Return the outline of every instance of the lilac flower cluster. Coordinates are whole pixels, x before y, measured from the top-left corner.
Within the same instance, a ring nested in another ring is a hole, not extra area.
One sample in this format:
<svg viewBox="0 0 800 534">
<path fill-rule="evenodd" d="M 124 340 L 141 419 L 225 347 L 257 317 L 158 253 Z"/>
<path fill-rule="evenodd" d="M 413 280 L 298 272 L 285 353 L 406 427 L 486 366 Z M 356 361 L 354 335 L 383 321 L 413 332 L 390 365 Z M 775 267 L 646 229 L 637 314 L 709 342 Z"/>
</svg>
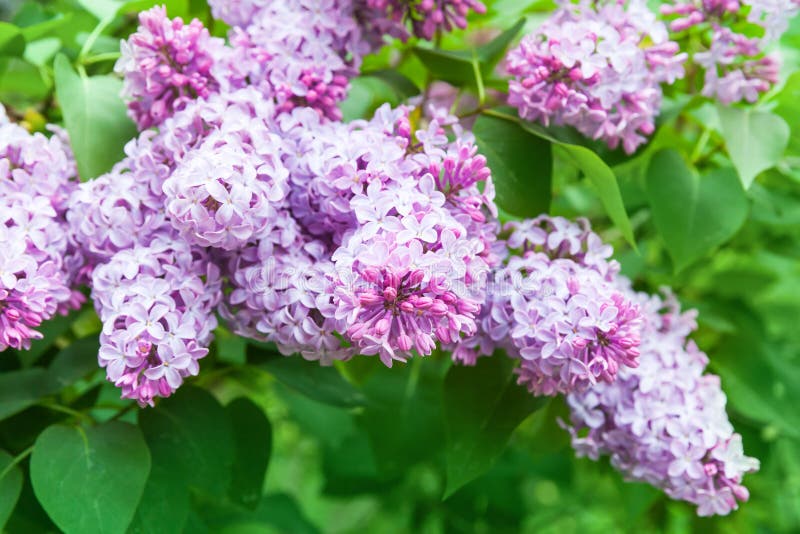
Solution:
<svg viewBox="0 0 800 534">
<path fill-rule="evenodd" d="M 212 2 L 213 11 L 233 23 L 229 46 L 221 39 L 211 37 L 198 19 L 186 24 L 179 18 L 169 19 L 164 8 L 158 6 L 140 14 L 140 27 L 122 46 L 122 55 L 115 67 L 125 78 L 123 95 L 129 100 L 129 112 L 141 129 L 157 126 L 192 100 L 207 98 L 213 93 L 229 92 L 249 86 L 256 86 L 266 98 L 275 98 L 281 111 L 289 111 L 297 105 L 313 107 L 326 117 L 335 119 L 341 116 L 336 104 L 345 97 L 349 78 L 356 73 L 361 57 L 367 50 L 347 2 L 308 0 L 296 0 L 288 2 Z"/>
<path fill-rule="evenodd" d="M 364 27 L 366 37 L 378 46 L 386 35 L 404 40 L 408 39 L 412 33 L 420 38 L 430 40 L 439 32 L 449 32 L 456 28 L 465 28 L 467 24 L 466 18 L 470 11 L 481 14 L 486 12 L 486 8 L 479 0 L 355 0 L 357 16 Z M 410 21 L 411 33 L 407 26 Z"/>
<path fill-rule="evenodd" d="M 40 133 L 31 134 L 20 126 L 9 122 L 4 108 L 0 105 L 0 352 L 8 348 L 29 349 L 31 340 L 42 338 L 42 334 L 35 329 L 44 321 L 59 313 L 65 314 L 71 309 L 77 309 L 85 299 L 74 287 L 81 265 L 81 257 L 69 243 L 65 215 L 67 199 L 77 184 L 77 171 L 67 140 L 60 130 L 49 138 Z"/>
<path fill-rule="evenodd" d="M 687 55 L 680 53 L 677 43 L 669 40 L 666 28 L 648 9 L 644 0 L 606 0 L 596 1 L 582 0 L 577 5 L 567 0 L 533 33 L 525 37 L 517 48 L 511 50 L 506 57 L 506 68 L 513 77 L 509 84 L 509 104 L 517 107 L 521 118 L 542 123 L 573 126 L 589 138 L 604 140 L 612 149 L 621 144 L 627 153 L 632 153 L 654 130 L 654 122 L 662 101 L 661 83 L 672 83 L 683 75 L 682 64 Z"/>
<path fill-rule="evenodd" d="M 572 441 L 578 455 L 596 459 L 601 455 L 609 455 L 613 466 L 631 480 L 647 482 L 664 490 L 670 497 L 696 504 L 699 516 L 725 515 L 738 507 L 737 501 L 746 501 L 750 495 L 741 483 L 743 475 L 758 470 L 759 461 L 744 455 L 741 436 L 734 432 L 725 412 L 726 399 L 717 376 L 703 373 L 709 359 L 686 337 L 695 327 L 693 312 L 681 313 L 677 302 L 669 293 L 665 299 L 634 292 L 623 287 L 628 298 L 638 303 L 643 313 L 640 366 L 621 369 L 615 383 L 599 384 L 586 392 L 574 392 L 567 397 L 571 409 Z"/>
<path fill-rule="evenodd" d="M 198 374 L 198 361 L 208 353 L 206 346 L 217 323 L 213 311 L 220 296 L 219 269 L 200 251 L 192 248 L 173 234 L 162 232 L 155 236 L 148 246 L 136 245 L 115 254 L 109 261 L 97 267 L 92 276 L 92 296 L 103 324 L 98 362 L 107 370 L 108 379 L 121 388 L 123 398 L 135 399 L 141 404 L 153 404 L 153 397 L 165 397 L 181 385 L 185 377 Z"/>
<path fill-rule="evenodd" d="M 125 77 L 123 96 L 129 100 L 129 113 L 141 130 L 161 123 L 165 118 L 181 108 L 188 102 L 197 98 L 204 98 L 217 89 L 218 83 L 211 72 L 216 56 L 221 53 L 224 43 L 221 39 L 213 38 L 199 20 L 195 19 L 188 25 L 178 18 L 169 20 L 164 7 L 157 6 L 140 14 L 139 19 L 141 25 L 137 32 L 121 43 L 121 56 L 114 69 Z"/>
<path fill-rule="evenodd" d="M 355 354 L 378 354 L 387 366 L 394 360 L 405 361 L 415 349 L 421 355 L 430 354 L 437 342 L 450 343 L 475 331 L 474 320 L 483 298 L 482 282 L 490 265 L 496 262 L 493 192 L 485 158 L 477 154 L 473 140 L 448 118 L 432 118 L 427 128 L 412 134 L 407 109 L 392 110 L 384 105 L 372 120 L 349 123 L 323 122 L 309 109 L 298 109 L 279 120 L 288 146 L 284 162 L 290 170 L 289 209 L 297 227 L 287 232 L 293 240 L 249 247 L 231 262 L 229 277 L 235 289 L 229 296 L 226 314 L 239 333 L 276 342 L 284 353 L 299 352 L 309 358 L 347 358 Z M 452 130 L 456 140 L 449 142 L 446 131 Z"/>
<path fill-rule="evenodd" d="M 744 0 L 740 2 L 735 0 L 688 0 L 662 6 L 661 13 L 672 19 L 669 27 L 679 37 L 690 32 L 698 35 L 705 46 L 703 50 L 693 53 L 692 62 L 704 71 L 703 95 L 717 99 L 725 105 L 743 100 L 754 102 L 778 80 L 778 62 L 776 58 L 764 53 L 765 46 L 778 39 L 788 27 L 788 20 L 800 11 L 800 3 L 796 0 Z M 741 32 L 754 25 L 761 28 L 763 34 L 751 36 Z"/>
<path fill-rule="evenodd" d="M 589 229 L 588 222 L 572 223 L 562 218 L 542 216 L 535 219 L 506 225 L 508 249 L 519 250 L 519 255 L 512 255 L 495 274 L 491 293 L 481 316 L 481 333 L 477 339 L 469 339 L 454 351 L 454 358 L 471 364 L 479 355 L 490 355 L 497 348 L 503 348 L 509 356 L 519 360 L 518 381 L 536 395 L 552 395 L 585 390 L 598 382 L 613 382 L 621 367 L 636 367 L 638 363 L 641 321 L 639 307 L 615 287 L 618 264 L 608 259 L 612 251 Z"/>
</svg>

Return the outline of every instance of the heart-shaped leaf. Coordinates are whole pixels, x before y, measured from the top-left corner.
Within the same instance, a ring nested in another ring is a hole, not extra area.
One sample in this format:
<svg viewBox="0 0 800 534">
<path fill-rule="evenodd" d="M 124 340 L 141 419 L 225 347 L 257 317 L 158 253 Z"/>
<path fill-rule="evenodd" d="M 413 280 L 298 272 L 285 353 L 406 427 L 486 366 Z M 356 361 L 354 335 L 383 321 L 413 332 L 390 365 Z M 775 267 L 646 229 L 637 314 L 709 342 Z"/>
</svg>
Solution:
<svg viewBox="0 0 800 534">
<path fill-rule="evenodd" d="M 730 239 L 744 223 L 748 213 L 748 201 L 735 172 L 730 168 L 717 169 L 701 176 L 687 165 L 678 151 L 667 149 L 659 152 L 652 157 L 647 174 L 647 194 L 656 226 L 660 233 L 673 260 L 676 272 L 682 270 L 714 248 Z"/>
<path fill-rule="evenodd" d="M 763 171 L 773 167 L 780 161 L 789 142 L 790 128 L 784 119 L 770 112 L 758 109 L 718 106 L 718 110 L 722 135 L 725 140 L 727 151 L 734 165 L 745 190 L 749 188 L 756 177 Z"/>
<path fill-rule="evenodd" d="M 129 525 L 143 492 L 150 469 L 150 454 L 139 429 L 132 425 L 120 422 L 111 422 L 86 429 L 59 425 L 48 427 L 36 440 L 31 460 L 31 479 L 36 497 L 52 520 L 66 533 L 123 533 Z"/>
</svg>

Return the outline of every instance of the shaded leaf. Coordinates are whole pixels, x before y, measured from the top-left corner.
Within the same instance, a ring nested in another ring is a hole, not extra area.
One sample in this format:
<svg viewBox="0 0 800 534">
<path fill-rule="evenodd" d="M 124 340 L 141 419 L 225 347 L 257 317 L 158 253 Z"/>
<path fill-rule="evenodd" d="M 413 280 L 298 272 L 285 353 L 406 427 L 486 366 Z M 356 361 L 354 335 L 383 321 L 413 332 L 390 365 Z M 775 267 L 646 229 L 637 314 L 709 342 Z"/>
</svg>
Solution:
<svg viewBox="0 0 800 534">
<path fill-rule="evenodd" d="M 111 533 L 124 532 L 132 518 L 143 492 L 150 468 L 150 454 L 139 429 L 132 425 L 120 422 L 112 422 L 86 429 L 57 425 L 49 427 L 37 438 L 31 460 L 31 477 L 35 494 L 53 521 L 66 533 Z"/>
<path fill-rule="evenodd" d="M 551 143 L 529 132 L 517 123 L 482 114 L 476 121 L 473 130 L 480 152 L 487 158 L 496 190 L 496 201 L 499 207 L 506 212 L 519 217 L 533 217 L 549 211 L 551 196 L 553 164 L 552 158 Z"/>
<path fill-rule="evenodd" d="M 506 358 L 497 356 L 479 359 L 475 367 L 453 366 L 444 381 L 444 401 L 447 442 L 445 452 L 447 473 L 446 498 L 462 486 L 487 471 L 505 448 L 515 428 L 532 413 L 547 404 L 549 398 L 532 396 L 524 387 L 517 385 L 512 371 L 514 362 Z"/>
<path fill-rule="evenodd" d="M 8 372 L 0 374 L 0 420 L 4 419 L 21 411 L 31 406 L 44 397 L 58 391 L 59 387 L 52 379 L 50 374 L 45 370 L 39 367 L 30 369 Z"/>
<path fill-rule="evenodd" d="M 228 492 L 233 462 L 234 446 L 230 421 L 223 407 L 206 391 L 193 387 L 184 385 L 172 396 L 160 402 L 157 407 L 141 412 L 139 423 L 152 455 L 152 470 L 141 502 L 136 512 L 130 531 L 138 533 L 169 533 L 182 531 L 189 514 L 191 488 L 218 498 L 224 496 Z"/>
<path fill-rule="evenodd" d="M 251 343 L 248 347 L 248 361 L 260 361 L 259 367 L 269 373 L 282 383 L 293 389 L 318 401 L 328 404 L 345 407 L 356 407 L 364 404 L 364 396 L 342 377 L 334 367 L 323 367 L 317 362 L 310 362 L 298 357 L 285 357 L 279 354 L 272 353 Z"/>
<path fill-rule="evenodd" d="M 272 430 L 269 420 L 260 408 L 247 398 L 239 398 L 228 404 L 225 408 L 232 425 L 235 452 L 229 496 L 232 500 L 248 507 L 255 507 L 261 499 L 263 485 L 272 449 Z"/>
<path fill-rule="evenodd" d="M 593 185 L 609 217 L 632 247 L 636 247 L 632 228 L 614 172 L 600 157 L 591 150 L 583 146 L 564 141 L 556 137 L 546 130 L 538 125 L 522 120 L 511 112 L 505 109 L 493 110 L 485 110 L 484 115 L 510 122 L 516 123 L 526 131 L 553 144 L 553 149 L 559 149 L 564 159 L 576 167 Z"/>
<path fill-rule="evenodd" d="M 19 57 L 24 53 L 26 44 L 25 38 L 21 30 L 16 26 L 7 22 L 0 21 L 0 56 Z"/>
<path fill-rule="evenodd" d="M 74 341 L 58 353 L 48 369 L 54 383 L 60 388 L 70 385 L 81 378 L 98 369 L 97 357 L 100 346 L 98 336 L 91 336 Z"/>
<path fill-rule="evenodd" d="M 22 490 L 23 478 L 22 472 L 18 466 L 12 465 L 14 458 L 5 451 L 0 450 L 0 530 L 3 530 L 16 504 Z"/>
</svg>

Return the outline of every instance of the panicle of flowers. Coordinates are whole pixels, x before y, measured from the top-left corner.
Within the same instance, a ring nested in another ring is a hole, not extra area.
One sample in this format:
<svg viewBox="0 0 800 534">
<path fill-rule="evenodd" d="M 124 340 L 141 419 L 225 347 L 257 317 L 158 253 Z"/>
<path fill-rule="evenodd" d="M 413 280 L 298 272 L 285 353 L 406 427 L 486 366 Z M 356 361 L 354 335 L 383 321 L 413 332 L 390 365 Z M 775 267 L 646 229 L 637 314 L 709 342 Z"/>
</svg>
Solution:
<svg viewBox="0 0 800 534">
<path fill-rule="evenodd" d="M 522 118 L 544 124 L 571 125 L 591 139 L 603 139 L 612 149 L 621 144 L 626 153 L 632 153 L 654 130 L 654 121 L 659 111 L 662 99 L 661 83 L 672 83 L 683 75 L 682 64 L 687 55 L 680 53 L 677 43 L 669 40 L 664 24 L 658 21 L 643 0 L 616 1 L 612 0 L 589 1 L 582 0 L 577 4 L 564 0 L 557 11 L 507 55 L 506 68 L 513 77 L 509 84 L 509 103 L 517 108 Z"/>
<path fill-rule="evenodd" d="M 121 56 L 114 69 L 124 76 L 123 96 L 129 100 L 129 113 L 141 130 L 158 125 L 166 118 L 192 100 L 206 97 L 219 86 L 211 71 L 217 57 L 222 53 L 224 40 L 211 37 L 207 30 L 197 18 L 186 24 L 179 18 L 169 19 L 164 6 L 157 6 L 139 14 L 140 25 L 137 31 L 121 43 Z"/>
<path fill-rule="evenodd" d="M 313 108 L 323 117 L 336 120 L 342 117 L 337 105 L 346 95 L 350 77 L 356 74 L 362 57 L 368 50 L 354 17 L 350 0 L 291 0 L 283 2 L 240 2 L 229 6 L 227 2 L 212 2 L 212 9 L 234 26 L 230 34 L 232 48 L 220 62 L 219 75 L 229 87 L 238 88 L 253 84 L 278 102 L 277 113 L 287 112 L 299 106 Z"/>
<path fill-rule="evenodd" d="M 481 14 L 486 12 L 486 7 L 479 0 L 355 0 L 357 16 L 364 27 L 366 37 L 376 46 L 380 46 L 385 35 L 405 40 L 412 34 L 423 39 L 432 40 L 437 32 L 449 32 L 456 28 L 464 29 L 467 25 L 467 16 L 470 11 Z"/>
<path fill-rule="evenodd" d="M 678 38 L 688 34 L 699 35 L 705 48 L 693 54 L 691 61 L 704 70 L 704 84 L 701 92 L 705 96 L 718 99 L 723 105 L 741 101 L 754 102 L 777 82 L 779 66 L 777 58 L 765 53 L 766 47 L 788 29 L 788 21 L 800 11 L 800 2 L 793 0 L 720 0 L 709 1 L 687 0 L 661 6 L 661 13 L 671 19 L 670 28 Z M 761 27 L 761 35 L 749 35 L 744 33 L 753 25 Z"/>
<path fill-rule="evenodd" d="M 726 398 L 720 387 L 719 377 L 703 373 L 709 360 L 687 336 L 695 329 L 695 312 L 681 313 L 677 300 L 669 293 L 665 298 L 632 292 L 621 279 L 620 288 L 642 308 L 643 322 L 640 350 L 640 365 L 635 368 L 622 368 L 616 382 L 599 384 L 590 390 L 570 394 L 567 401 L 571 409 L 572 443 L 578 455 L 596 459 L 602 455 L 609 455 L 613 466 L 624 474 L 627 479 L 646 482 L 664 490 L 671 498 L 687 501 L 695 505 L 699 516 L 726 515 L 750 496 L 742 483 L 742 475 L 759 469 L 759 461 L 744 455 L 741 436 L 734 433 L 725 411 Z"/>
<path fill-rule="evenodd" d="M 415 352 L 423 356 L 431 353 L 438 343 L 447 346 L 476 332 L 475 320 L 485 295 L 486 274 L 497 259 L 493 245 L 497 228 L 492 214 L 496 214 L 490 175 L 484 158 L 477 155 L 471 135 L 461 131 L 455 119 L 439 113 L 430 117 L 426 126 L 411 133 L 407 109 L 391 110 L 386 106 L 378 110 L 370 125 L 379 132 L 394 132 L 394 141 L 381 148 L 363 146 L 364 184 L 356 189 L 350 201 L 356 225 L 332 256 L 339 277 L 337 319 L 345 320 L 347 339 L 363 354 L 377 354 L 388 367 L 394 360 L 404 361 Z M 448 131 L 454 136 L 453 142 L 448 139 Z M 480 192 L 478 183 L 486 186 Z"/>
<path fill-rule="evenodd" d="M 509 356 L 520 361 L 517 369 L 518 381 L 536 395 L 552 395 L 584 390 L 599 382 L 613 382 L 622 367 L 638 366 L 640 318 L 640 308 L 615 287 L 618 265 L 608 259 L 612 251 L 590 229 L 586 219 L 576 224 L 559 217 L 541 216 L 535 219 L 506 224 L 505 230 L 510 233 L 507 242 L 508 247 L 520 253 L 508 257 L 506 265 L 496 270 L 489 295 L 481 315 L 481 333 L 477 339 L 467 341 L 466 346 L 454 352 L 454 358 L 470 365 L 480 355 L 490 355 L 497 348 L 503 348 Z"/>
<path fill-rule="evenodd" d="M 20 126 L 10 122 L 0 105 L 0 352 L 8 348 L 28 349 L 32 340 L 41 338 L 42 334 L 35 329 L 44 321 L 59 313 L 65 314 L 71 309 L 77 309 L 85 299 L 73 286 L 81 268 L 82 257 L 69 243 L 65 214 L 68 197 L 77 184 L 77 173 L 73 157 L 63 132 L 57 131 L 49 138 L 40 133 L 32 134 Z"/>
<path fill-rule="evenodd" d="M 192 248 L 166 225 L 153 236 L 148 246 L 137 244 L 114 254 L 109 261 L 96 267 L 92 277 L 92 298 L 103 325 L 98 361 L 106 370 L 108 379 L 122 389 L 122 397 L 134 399 L 141 405 L 153 405 L 153 397 L 167 397 L 180 386 L 186 377 L 196 375 L 199 370 L 198 360 L 207 354 L 212 331 L 217 325 L 214 309 L 221 295 L 219 270 L 202 250 Z"/>
</svg>

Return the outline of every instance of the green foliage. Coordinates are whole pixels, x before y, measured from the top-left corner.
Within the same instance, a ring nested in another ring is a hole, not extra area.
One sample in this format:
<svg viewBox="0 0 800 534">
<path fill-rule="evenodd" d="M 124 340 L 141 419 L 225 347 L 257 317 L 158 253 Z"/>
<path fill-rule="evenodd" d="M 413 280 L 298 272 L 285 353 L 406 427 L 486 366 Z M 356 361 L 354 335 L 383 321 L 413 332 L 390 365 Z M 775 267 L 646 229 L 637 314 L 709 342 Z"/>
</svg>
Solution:
<svg viewBox="0 0 800 534">
<path fill-rule="evenodd" d="M 446 450 L 447 484 L 446 493 L 447 497 L 464 485 L 487 471 L 505 448 L 514 429 L 527 417 L 546 404 L 547 398 L 533 396 L 524 388 L 516 384 L 512 362 L 504 357 L 482 358 L 474 368 L 455 366 L 451 368 L 444 382 L 445 419 L 447 430 Z"/>
<path fill-rule="evenodd" d="M 7 452 L 0 450 L 0 528 L 3 528 L 14 509 L 22 489 L 23 479 L 23 474 L 11 456 Z"/>
<path fill-rule="evenodd" d="M 716 169 L 701 176 L 698 172 L 688 167 L 679 152 L 669 149 L 657 153 L 650 162 L 647 174 L 647 193 L 653 213 L 654 221 L 670 253 L 677 271 L 685 268 L 714 248 L 731 238 L 744 223 L 748 212 L 748 202 L 732 169 Z"/>
<path fill-rule="evenodd" d="M 532 217 L 549 211 L 552 186 L 552 170 L 553 164 L 551 143 L 531 133 L 517 123 L 488 115 L 481 115 L 476 121 L 473 130 L 480 151 L 487 159 L 488 164 L 492 170 L 492 175 L 496 190 L 496 204 L 507 213 L 520 217 Z"/>
<path fill-rule="evenodd" d="M 394 42 L 367 59 L 342 108 L 346 121 L 369 117 L 378 106 L 426 98 L 430 79 L 453 83 L 452 111 L 473 122 L 478 147 L 490 164 L 503 216 L 529 217 L 544 213 L 589 217 L 637 288 L 653 292 L 671 285 L 687 307 L 698 307 L 700 327 L 694 339 L 709 356 L 711 370 L 721 378 L 733 424 L 743 435 L 746 450 L 763 461 L 761 472 L 746 479 L 752 498 L 738 511 L 725 518 L 697 519 L 690 506 L 675 502 L 645 484 L 625 484 L 607 461 L 576 460 L 562 423 L 570 416 L 564 399 L 538 400 L 515 384 L 509 360 L 499 354 L 472 367 L 454 366 L 442 352 L 385 368 L 377 358 L 360 357 L 327 368 L 219 330 L 199 377 L 188 380 L 174 396 L 142 411 L 119 395 L 96 368 L 98 321 L 91 309 L 42 324 L 43 337 L 28 351 L 5 351 L 0 359 L 0 528 L 10 532 L 293 532 L 800 532 L 800 329 L 800 72 L 754 106 L 715 107 L 699 96 L 681 98 L 666 92 L 664 111 L 651 142 L 631 156 L 584 138 L 570 128 L 543 126 L 520 120 L 513 109 L 502 106 L 505 82 L 498 64 L 508 47 L 553 7 L 552 1 L 489 0 L 487 14 L 470 21 L 470 30 L 445 36 L 439 46 Z M 35 131 L 52 121 L 66 126 L 84 181 L 109 170 L 136 132 L 119 97 L 120 79 L 111 71 L 119 41 L 135 29 L 135 12 L 162 3 L 149 0 L 25 2 L 9 22 L 0 23 L 0 99 L 13 117 Z M 209 19 L 209 7 L 201 0 L 168 0 L 169 15 Z M 781 48 L 789 72 L 799 67 L 800 22 L 796 20 Z"/>
<path fill-rule="evenodd" d="M 109 533 L 126 532 L 144 488 L 150 468 L 150 454 L 139 429 L 127 423 L 111 422 L 103 425 L 87 428 L 54 425 L 45 430 L 36 441 L 31 460 L 30 473 L 36 496 L 52 520 L 66 533 Z"/>
<path fill-rule="evenodd" d="M 788 124 L 780 117 L 772 113 L 756 109 L 745 109 L 718 105 L 718 110 L 722 135 L 725 141 L 728 153 L 745 189 L 749 188 L 758 174 L 778 164 L 789 142 L 790 132 Z"/>
<path fill-rule="evenodd" d="M 72 69 L 66 56 L 58 55 L 54 63 L 56 92 L 63 108 L 64 120 L 77 163 L 80 176 L 84 181 L 97 176 L 109 170 L 122 157 L 124 144 L 136 135 L 135 125 L 127 116 L 125 106 L 119 95 L 123 84 L 119 79 L 109 76 L 95 76 L 89 77 L 84 73 L 78 74 Z"/>
</svg>

